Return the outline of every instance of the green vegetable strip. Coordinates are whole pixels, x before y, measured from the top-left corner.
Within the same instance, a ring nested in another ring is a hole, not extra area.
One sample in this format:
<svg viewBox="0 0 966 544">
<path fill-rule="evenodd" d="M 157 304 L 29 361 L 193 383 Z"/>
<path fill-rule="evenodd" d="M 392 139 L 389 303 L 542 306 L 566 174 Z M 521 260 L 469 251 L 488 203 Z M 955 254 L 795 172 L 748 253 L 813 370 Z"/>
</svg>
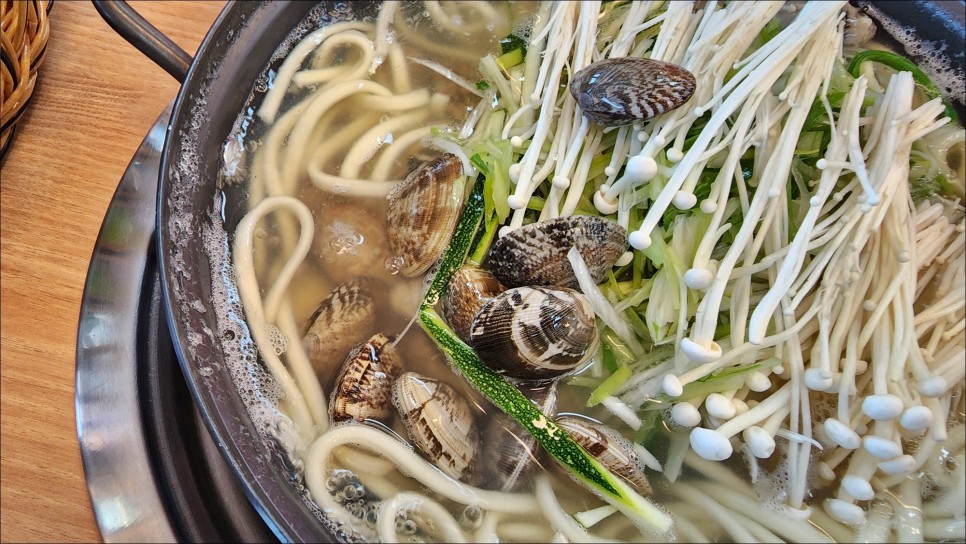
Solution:
<svg viewBox="0 0 966 544">
<path fill-rule="evenodd" d="M 946 114 L 950 118 L 952 123 L 958 123 L 958 117 L 950 102 L 944 97 L 936 86 L 922 70 L 907 58 L 887 51 L 877 50 L 867 50 L 859 53 L 854 56 L 848 66 L 848 72 L 854 77 L 858 77 L 861 63 L 866 62 L 877 62 L 898 71 L 906 71 L 911 72 L 914 80 L 930 98 L 941 97 L 945 106 Z"/>
<path fill-rule="evenodd" d="M 499 65 L 505 70 L 507 70 L 523 63 L 524 57 L 522 49 L 516 49 L 499 56 L 496 60 Z"/>
<path fill-rule="evenodd" d="M 472 264 L 478 266 L 482 263 L 486 253 L 495 236 L 498 231 L 499 225 L 498 218 L 495 216 L 487 220 L 484 230 L 477 238 L 475 247 L 472 250 L 469 260 Z"/>
<path fill-rule="evenodd" d="M 587 485 L 614 506 L 646 522 L 660 531 L 667 531 L 673 522 L 669 516 L 641 497 L 626 484 L 622 482 L 585 451 L 502 376 L 485 365 L 470 347 L 461 341 L 429 304 L 424 303 L 420 310 L 420 323 L 429 335 L 446 354 L 459 373 L 492 402 L 530 432 L 550 454 L 569 470 L 575 478 Z"/>
<path fill-rule="evenodd" d="M 434 305 L 445 290 L 451 276 L 463 264 L 482 218 L 484 206 L 483 191 L 483 181 L 479 178 L 475 183 L 461 216 L 448 248 L 441 259 L 439 268 L 425 295 L 423 304 Z"/>
<path fill-rule="evenodd" d="M 610 328 L 604 328 L 601 334 L 601 337 L 606 349 L 613 353 L 616 360 L 623 363 L 634 361 L 636 358 L 633 353 L 619 338 Z"/>
<path fill-rule="evenodd" d="M 649 404 L 645 409 L 646 411 L 655 410 L 663 410 L 670 401 L 678 402 L 740 388 L 744 382 L 746 374 L 756 370 L 767 370 L 781 363 L 781 359 L 773 357 L 757 363 L 725 369 L 701 378 L 684 386 L 682 394 L 673 399 L 663 394 L 658 396 L 653 403 Z"/>
<path fill-rule="evenodd" d="M 485 161 L 481 158 L 479 154 L 473 154 L 470 158 L 470 162 L 482 173 L 485 175 L 489 175 L 489 169 Z"/>
<path fill-rule="evenodd" d="M 592 407 L 600 403 L 607 397 L 612 396 L 614 392 L 624 384 L 631 376 L 631 371 L 629 367 L 625 365 L 621 365 L 618 369 L 595 389 L 591 394 L 587 402 L 587 407 Z"/>
</svg>

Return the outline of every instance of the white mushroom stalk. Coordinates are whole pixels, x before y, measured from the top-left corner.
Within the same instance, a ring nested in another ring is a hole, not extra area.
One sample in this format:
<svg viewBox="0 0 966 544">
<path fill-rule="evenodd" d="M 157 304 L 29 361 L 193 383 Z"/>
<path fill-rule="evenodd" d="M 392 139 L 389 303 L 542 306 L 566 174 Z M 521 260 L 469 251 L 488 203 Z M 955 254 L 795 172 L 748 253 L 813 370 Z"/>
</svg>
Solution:
<svg viewBox="0 0 966 544">
<path fill-rule="evenodd" d="M 674 405 L 668 413 L 675 426 L 692 427 L 692 448 L 710 460 L 730 457 L 733 438 L 740 438 L 758 458 L 771 456 L 777 439 L 792 439 L 792 487 L 797 489 L 788 503 L 801 505 L 809 456 L 816 455 L 807 388 L 838 396 L 837 410 L 817 429 L 827 447 L 819 450 L 826 475 L 852 456 L 840 496 L 827 505 L 831 517 L 848 524 L 860 518 L 853 501 L 875 494 L 875 474 L 907 474 L 922 464 L 903 451 L 903 438 L 910 433 L 934 432 L 943 440 L 940 424 L 947 419 L 937 399 L 963 380 L 963 265 L 950 259 L 963 256 L 962 211 L 956 224 L 947 219 L 958 204 L 925 203 L 914 208 L 908 196 L 908 170 L 911 141 L 944 124 L 938 102 L 911 109 L 912 80 L 906 73 L 895 76 L 876 105 L 864 117 L 865 79 L 856 80 L 830 121 L 832 138 L 815 181 L 804 187 L 802 216 L 794 220 L 795 236 L 782 239 L 790 224 L 784 186 L 763 184 L 789 177 L 792 153 L 805 112 L 797 104 L 810 104 L 820 97 L 830 115 L 832 111 L 824 94 L 835 53 L 834 19 L 828 19 L 825 35 L 816 29 L 787 80 L 795 87 L 779 94 L 791 107 L 775 102 L 749 117 L 745 130 L 766 153 L 750 188 L 733 172 L 745 147 L 732 147 L 733 163 L 722 168 L 720 201 L 701 210 L 715 217 L 696 245 L 695 266 L 683 275 L 688 288 L 705 292 L 701 304 L 731 299 L 731 344 L 716 336 L 718 310 L 699 307 L 691 336 L 684 339 L 674 360 L 690 359 L 685 372 L 633 375 L 618 395 L 629 406 L 641 406 L 656 394 L 680 395 L 689 383 L 741 361 L 762 361 L 775 354 L 786 361 L 773 375 L 755 372 L 742 389 L 723 389 Z M 743 222 L 730 251 L 711 259 L 715 241 L 732 226 L 722 225 L 732 179 L 737 180 Z M 659 300 L 675 290 L 660 283 L 670 264 L 683 253 L 664 246 L 658 251 L 667 260 L 650 286 L 649 312 L 661 308 Z M 765 392 L 764 402 L 745 403 L 742 398 Z M 714 262 L 706 284 L 697 272 Z M 892 281 L 873 281 L 873 275 L 856 270 L 873 270 Z M 677 243 L 684 238 L 676 231 L 669 239 Z M 701 413 L 708 414 L 707 427 L 701 426 Z M 750 130 L 754 120 L 762 129 Z"/>
<path fill-rule="evenodd" d="M 601 213 L 609 213 L 618 197 L 639 184 L 651 181 L 658 173 L 656 166 L 657 155 L 668 144 L 674 143 L 667 151 L 667 160 L 675 164 L 682 160 L 684 137 L 696 119 L 704 115 L 705 109 L 698 105 L 710 103 L 720 91 L 727 73 L 738 61 L 758 33 L 772 17 L 780 6 L 779 1 L 753 6 L 743 3 L 732 3 L 721 9 L 707 8 L 697 27 L 688 32 L 687 21 L 700 21 L 689 13 L 690 7 L 685 3 L 671 3 L 661 32 L 657 38 L 651 58 L 678 63 L 692 71 L 698 80 L 695 94 L 688 103 L 693 107 L 685 106 L 649 123 L 642 131 L 633 134 L 632 138 L 646 142 L 639 152 L 629 158 L 624 175 L 615 181 L 616 171 L 594 197 L 594 201 Z M 689 170 L 696 173 L 708 162 L 709 156 Z M 709 137 L 715 136 L 715 130 L 708 129 Z M 682 193 L 679 199 L 683 203 L 688 198 Z M 681 43 L 687 44 L 686 48 L 679 47 Z M 718 141 L 718 147 L 725 143 Z"/>
<path fill-rule="evenodd" d="M 651 233 L 663 214 L 673 202 L 679 208 L 688 209 L 696 203 L 694 195 L 680 190 L 695 168 L 700 169 L 709 157 L 704 157 L 709 147 L 717 137 L 726 120 L 749 101 L 756 108 L 754 97 L 768 91 L 782 73 L 800 53 L 808 42 L 824 29 L 826 33 L 842 5 L 836 2 L 809 3 L 799 16 L 778 36 L 745 60 L 740 70 L 709 103 L 698 106 L 698 113 L 702 114 L 707 109 L 712 109 L 713 113 L 691 148 L 683 157 L 649 209 L 641 225 L 631 236 L 631 244 L 638 249 L 644 249 L 651 244 Z M 830 44 L 824 43 L 825 51 L 813 49 L 813 55 L 828 53 Z M 803 105 L 811 102 L 797 102 Z"/>
</svg>

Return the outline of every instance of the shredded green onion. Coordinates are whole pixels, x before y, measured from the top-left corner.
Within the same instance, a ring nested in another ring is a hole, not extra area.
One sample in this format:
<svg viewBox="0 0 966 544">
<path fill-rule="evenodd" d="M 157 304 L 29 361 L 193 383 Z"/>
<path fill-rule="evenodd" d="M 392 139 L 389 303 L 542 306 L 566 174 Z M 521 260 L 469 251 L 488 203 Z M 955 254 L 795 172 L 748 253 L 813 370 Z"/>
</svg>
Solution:
<svg viewBox="0 0 966 544">
<path fill-rule="evenodd" d="M 588 407 L 594 406 L 602 402 L 604 398 L 611 396 L 631 377 L 632 373 L 630 369 L 627 365 L 621 365 L 603 382 L 592 392 L 587 402 Z"/>
</svg>

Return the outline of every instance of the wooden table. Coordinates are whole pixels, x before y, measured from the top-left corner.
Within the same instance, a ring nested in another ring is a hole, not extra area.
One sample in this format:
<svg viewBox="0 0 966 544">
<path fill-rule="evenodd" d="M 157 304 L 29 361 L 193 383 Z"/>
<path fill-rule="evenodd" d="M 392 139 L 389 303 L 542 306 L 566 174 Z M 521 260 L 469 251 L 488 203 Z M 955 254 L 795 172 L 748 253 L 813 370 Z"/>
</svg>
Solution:
<svg viewBox="0 0 966 544">
<path fill-rule="evenodd" d="M 117 183 L 146 132 L 180 88 L 178 83 L 120 38 L 104 23 L 89 2 L 57 1 L 50 15 L 51 37 L 37 90 L 2 169 L 0 184 L 0 285 L 2 292 L 0 356 L 2 413 L 0 519 L 0 541 L 100 541 L 85 482 L 74 418 L 74 364 L 77 323 L 88 263 L 101 223 Z M 225 1 L 199 2 L 131 2 L 134 7 L 188 52 L 194 52 Z"/>
</svg>

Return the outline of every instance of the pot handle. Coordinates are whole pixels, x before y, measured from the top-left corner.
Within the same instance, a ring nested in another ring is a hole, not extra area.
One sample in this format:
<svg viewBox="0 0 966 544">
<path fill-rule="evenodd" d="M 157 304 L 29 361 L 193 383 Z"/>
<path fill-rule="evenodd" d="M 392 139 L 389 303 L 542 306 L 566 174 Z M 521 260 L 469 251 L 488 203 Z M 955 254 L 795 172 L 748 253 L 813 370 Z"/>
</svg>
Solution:
<svg viewBox="0 0 966 544">
<path fill-rule="evenodd" d="M 91 0 L 95 8 L 112 29 L 151 60 L 180 82 L 185 80 L 188 70 L 193 60 L 191 56 L 140 15 L 123 0 Z"/>
</svg>

